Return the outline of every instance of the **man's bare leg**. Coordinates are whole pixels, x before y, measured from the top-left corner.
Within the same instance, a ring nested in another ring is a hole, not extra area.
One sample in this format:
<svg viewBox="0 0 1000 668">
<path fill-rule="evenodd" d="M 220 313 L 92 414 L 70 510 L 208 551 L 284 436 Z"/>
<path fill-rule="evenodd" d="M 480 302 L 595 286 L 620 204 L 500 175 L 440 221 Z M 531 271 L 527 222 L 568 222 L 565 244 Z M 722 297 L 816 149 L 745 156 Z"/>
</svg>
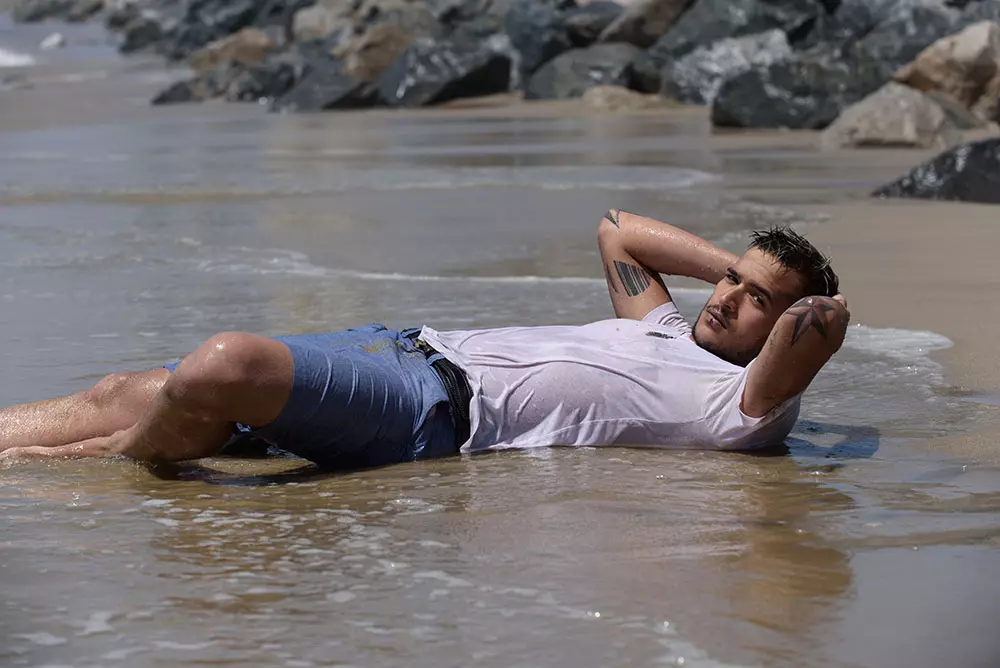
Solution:
<svg viewBox="0 0 1000 668">
<path fill-rule="evenodd" d="M 121 455 L 147 461 L 178 461 L 209 456 L 218 452 L 231 436 L 235 422 L 258 426 L 266 425 L 276 419 L 286 403 L 292 388 L 294 365 L 290 351 L 280 342 L 245 333 L 228 333 L 215 336 L 186 358 L 166 381 L 150 402 L 148 409 L 136 423 L 114 434 L 50 448 L 32 447 L 8 449 L 3 459 L 16 459 L 22 457 L 83 457 Z"/>
<path fill-rule="evenodd" d="M 12 447 L 47 447 L 58 446 L 109 435 L 132 426 L 137 422 L 170 375 L 169 371 L 161 368 L 139 373 L 121 373 L 107 376 L 91 388 L 69 396 L 0 409 L 0 452 Z"/>
</svg>

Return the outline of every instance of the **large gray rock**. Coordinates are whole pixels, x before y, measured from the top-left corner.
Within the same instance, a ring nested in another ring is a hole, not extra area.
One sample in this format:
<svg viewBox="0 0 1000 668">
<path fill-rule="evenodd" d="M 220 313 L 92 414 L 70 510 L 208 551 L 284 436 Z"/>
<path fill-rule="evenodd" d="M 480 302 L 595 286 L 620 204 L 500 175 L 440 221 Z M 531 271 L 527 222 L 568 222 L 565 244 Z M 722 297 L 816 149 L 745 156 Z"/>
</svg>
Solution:
<svg viewBox="0 0 1000 668">
<path fill-rule="evenodd" d="M 723 39 L 734 38 L 777 30 L 785 32 L 791 44 L 799 41 L 827 11 L 819 0 L 698 0 L 680 19 L 649 48 L 637 56 L 631 66 L 635 86 L 641 90 L 654 93 L 660 88 L 664 70 L 668 65 L 699 47 L 706 46 Z"/>
<path fill-rule="evenodd" d="M 627 9 L 612 23 L 606 27 L 600 36 L 601 41 L 613 42 L 624 41 L 643 48 L 651 46 L 674 25 L 694 0 L 637 0 L 629 3 Z"/>
<path fill-rule="evenodd" d="M 637 47 L 624 43 L 602 43 L 583 49 L 572 50 L 557 57 L 542 67 L 529 80 L 525 90 L 525 99 L 560 99 L 580 97 L 588 88 L 599 85 L 611 85 L 628 86 L 630 79 L 630 63 L 639 51 Z"/>
<path fill-rule="evenodd" d="M 936 2 L 926 0 L 919 2 L 912 0 L 908 2 L 900 2 L 896 11 L 892 11 L 887 19 L 879 23 L 875 28 L 851 45 L 850 53 L 856 57 L 879 65 L 883 81 L 888 81 L 897 69 L 916 58 L 919 53 L 928 46 L 958 29 L 960 16 L 957 12 Z"/>
<path fill-rule="evenodd" d="M 622 5 L 611 0 L 592 0 L 585 4 L 568 9 L 565 14 L 565 25 L 573 47 L 579 48 L 588 46 L 599 39 L 603 33 L 619 19 L 623 14 L 624 9 Z M 626 40 L 610 40 L 614 41 L 628 41 Z"/>
<path fill-rule="evenodd" d="M 127 54 L 152 49 L 156 47 L 164 37 L 164 20 L 160 15 L 150 12 L 144 12 L 129 21 L 123 28 L 123 39 L 119 46 L 120 53 Z"/>
<path fill-rule="evenodd" d="M 13 6 L 11 15 L 15 22 L 37 22 L 45 20 L 64 17 L 73 7 L 77 0 L 21 0 Z"/>
<path fill-rule="evenodd" d="M 699 0 L 657 41 L 656 48 L 672 58 L 678 58 L 701 46 L 707 45 L 719 40 L 764 32 L 776 29 L 784 31 L 790 36 L 789 41 L 795 42 L 800 33 L 809 29 L 826 10 L 820 0 Z"/>
<path fill-rule="evenodd" d="M 861 61 L 853 61 L 836 52 L 813 52 L 767 66 L 754 68 L 726 80 L 719 89 L 712 106 L 712 121 L 716 126 L 731 127 L 743 127 L 821 129 L 833 122 L 843 109 L 878 89 L 884 82 L 878 66 Z"/>
<path fill-rule="evenodd" d="M 355 109 L 375 106 L 378 101 L 378 95 L 374 86 L 344 74 L 338 62 L 331 59 L 327 62 L 319 61 L 310 62 L 306 72 L 287 92 L 273 101 L 272 109 L 279 111 L 321 111 L 337 109 Z"/>
<path fill-rule="evenodd" d="M 749 70 L 756 66 L 765 66 L 792 58 L 792 52 L 785 33 L 779 30 L 773 30 L 762 34 L 720 40 L 707 47 L 700 47 L 665 68 L 661 85 L 661 92 L 682 101 L 698 104 L 711 104 L 724 80 Z"/>
<path fill-rule="evenodd" d="M 274 100 L 286 94 L 302 76 L 299 65 L 285 54 L 267 59 L 244 70 L 234 77 L 226 89 L 224 96 L 227 101 L 242 102 L 271 103 L 273 107 Z"/>
<path fill-rule="evenodd" d="M 507 91 L 510 83 L 511 59 L 491 39 L 485 43 L 444 39 L 439 41 L 423 40 L 413 45 L 382 74 L 377 83 L 380 99 L 385 104 L 396 107 L 418 107 L 440 103 L 455 99 L 493 94 Z"/>
<path fill-rule="evenodd" d="M 227 88 L 240 72 L 239 68 L 230 63 L 223 63 L 214 69 L 205 71 L 195 77 L 174 83 L 154 96 L 151 102 L 155 105 L 175 104 L 180 103 L 199 102 L 223 96 Z"/>
<path fill-rule="evenodd" d="M 880 147 L 885 146 L 931 148 L 942 150 L 958 144 L 961 139 L 959 130 L 942 108 L 923 93 L 898 83 L 891 82 L 847 109 L 821 134 L 820 144 L 826 150 L 850 147 Z"/>
<path fill-rule="evenodd" d="M 504 16 L 504 31 L 509 38 L 512 46 L 519 54 L 519 80 L 524 81 L 544 64 L 561 53 L 569 50 L 573 47 L 564 15 L 552 4 L 543 0 L 515 0 Z"/>
<path fill-rule="evenodd" d="M 91 18 L 103 10 L 105 5 L 104 0 L 76 0 L 71 8 L 66 14 L 65 19 L 70 22 L 82 22 Z"/>
<path fill-rule="evenodd" d="M 954 148 L 921 165 L 899 180 L 875 190 L 874 196 L 886 198 L 896 197 L 1000 204 L 1000 139 L 989 139 Z"/>
</svg>

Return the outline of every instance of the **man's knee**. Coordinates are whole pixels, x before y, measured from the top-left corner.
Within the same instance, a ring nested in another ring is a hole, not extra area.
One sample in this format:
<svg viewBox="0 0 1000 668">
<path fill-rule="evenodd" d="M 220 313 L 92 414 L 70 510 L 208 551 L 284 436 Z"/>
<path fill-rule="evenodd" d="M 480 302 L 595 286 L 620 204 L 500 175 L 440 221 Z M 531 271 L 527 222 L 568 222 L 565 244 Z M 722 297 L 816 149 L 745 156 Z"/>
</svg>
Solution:
<svg viewBox="0 0 1000 668">
<path fill-rule="evenodd" d="M 166 388 L 174 399 L 194 398 L 201 403 L 229 403 L 240 398 L 245 392 L 265 391 L 273 387 L 282 388 L 290 385 L 292 372 L 290 354 L 284 345 L 270 339 L 242 332 L 227 332 L 214 335 L 181 362 Z"/>
<path fill-rule="evenodd" d="M 81 398 L 86 402 L 96 407 L 104 409 L 116 407 L 141 406 L 147 403 L 163 384 L 168 374 L 165 369 L 146 372 L 123 372 L 111 374 L 103 378 L 92 387 L 80 393 Z"/>
</svg>

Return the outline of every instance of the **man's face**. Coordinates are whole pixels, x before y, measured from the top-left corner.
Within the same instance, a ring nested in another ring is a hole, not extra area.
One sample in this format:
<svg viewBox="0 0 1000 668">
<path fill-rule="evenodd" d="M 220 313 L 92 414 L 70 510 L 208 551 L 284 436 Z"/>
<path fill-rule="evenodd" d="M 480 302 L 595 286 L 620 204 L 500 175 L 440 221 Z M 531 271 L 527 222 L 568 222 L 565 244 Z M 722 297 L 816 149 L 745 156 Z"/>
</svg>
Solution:
<svg viewBox="0 0 1000 668">
<path fill-rule="evenodd" d="M 804 295 L 801 280 L 798 274 L 788 270 L 768 255 L 757 249 L 749 249 L 716 286 L 712 295 L 696 321 L 693 334 L 695 342 L 704 349 L 727 361 L 745 367 L 761 350 L 772 328 L 782 313 Z"/>
</svg>

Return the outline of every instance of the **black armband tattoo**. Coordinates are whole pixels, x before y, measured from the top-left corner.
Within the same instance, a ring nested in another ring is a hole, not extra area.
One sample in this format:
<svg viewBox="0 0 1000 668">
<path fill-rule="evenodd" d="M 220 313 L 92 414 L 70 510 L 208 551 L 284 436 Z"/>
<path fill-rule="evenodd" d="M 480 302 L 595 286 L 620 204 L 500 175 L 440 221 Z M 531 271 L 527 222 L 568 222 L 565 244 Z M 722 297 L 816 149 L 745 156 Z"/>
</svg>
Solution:
<svg viewBox="0 0 1000 668">
<path fill-rule="evenodd" d="M 797 343 L 805 333 L 811 329 L 815 329 L 825 339 L 829 337 L 827 328 L 830 323 L 830 318 L 828 314 L 836 310 L 834 306 L 830 304 L 828 299 L 819 297 L 807 297 L 799 300 L 783 314 L 796 318 L 792 334 L 791 345 Z"/>
<path fill-rule="evenodd" d="M 633 297 L 642 293 L 648 288 L 652 281 L 649 275 L 645 270 L 638 266 L 618 261 L 614 261 L 615 268 L 619 279 L 624 288 L 627 295 Z"/>
</svg>

